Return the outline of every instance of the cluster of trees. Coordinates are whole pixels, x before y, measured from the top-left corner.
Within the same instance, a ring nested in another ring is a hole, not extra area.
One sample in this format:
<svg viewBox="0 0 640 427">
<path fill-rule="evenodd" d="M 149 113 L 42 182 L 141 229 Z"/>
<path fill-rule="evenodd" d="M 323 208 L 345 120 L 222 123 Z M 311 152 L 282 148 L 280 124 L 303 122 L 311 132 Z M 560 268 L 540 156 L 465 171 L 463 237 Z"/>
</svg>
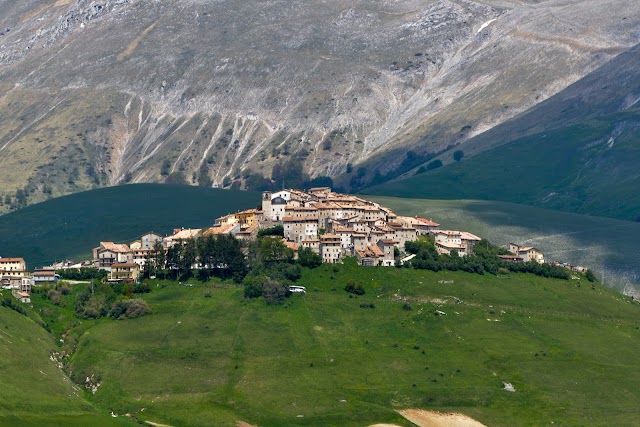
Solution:
<svg viewBox="0 0 640 427">
<path fill-rule="evenodd" d="M 200 280 L 206 280 L 212 276 L 233 280 L 244 284 L 245 294 L 248 298 L 264 296 L 268 303 L 281 303 L 289 293 L 288 288 L 301 277 L 301 265 L 312 269 L 322 264 L 321 256 L 306 248 L 299 249 L 299 262 L 294 262 L 294 252 L 284 244 L 281 237 L 283 233 L 282 225 L 260 231 L 258 239 L 247 243 L 248 247 L 243 247 L 242 242 L 231 235 L 212 235 L 197 239 L 188 239 L 165 250 L 161 244 L 157 244 L 147 257 L 142 276 L 147 278 L 153 275 L 157 277 L 185 280 L 196 274 Z M 91 316 L 95 315 L 95 309 L 89 309 Z M 84 307 L 78 311 L 84 313 Z"/>
<path fill-rule="evenodd" d="M 539 264 L 535 262 L 519 263 L 504 261 L 497 255 L 509 253 L 504 249 L 497 247 L 484 239 L 474 246 L 474 254 L 461 257 L 454 250 L 449 254 L 439 255 L 432 239 L 426 238 L 418 241 L 406 243 L 406 251 L 417 256 L 410 261 L 410 265 L 414 268 L 435 271 L 445 270 L 454 271 L 463 271 L 481 274 L 485 273 L 496 274 L 500 272 L 527 272 L 541 276 L 569 280 L 571 275 L 568 270 L 562 267 L 548 264 Z"/>
<path fill-rule="evenodd" d="M 147 303 L 140 299 L 135 298 L 135 294 L 147 293 L 151 291 L 150 286 L 146 283 L 133 284 L 129 283 L 108 283 L 93 279 L 92 283 L 76 294 L 75 301 L 69 299 L 72 295 L 71 288 L 65 284 L 58 284 L 51 286 L 39 286 L 32 289 L 33 294 L 41 294 L 55 305 L 63 306 L 67 304 L 74 304 L 75 315 L 84 319 L 96 319 L 106 317 L 112 317 L 116 319 L 133 318 L 142 316 L 151 312 Z"/>
<path fill-rule="evenodd" d="M 205 280 L 212 276 L 227 278 L 235 277 L 240 282 L 246 273 L 246 267 L 241 244 L 235 237 L 228 235 L 211 235 L 200 239 L 188 239 L 165 250 L 160 241 L 155 245 L 154 250 L 148 256 L 142 273 L 145 279 L 153 275 L 158 277 L 178 279 L 190 277 L 194 271 L 194 266 L 198 267 L 198 278 Z"/>
<path fill-rule="evenodd" d="M 298 252 L 298 264 L 294 260 L 294 252 L 284 244 L 281 239 L 270 236 L 265 236 L 251 243 L 249 247 L 249 272 L 243 281 L 245 297 L 249 298 L 264 297 L 268 304 L 281 304 L 290 294 L 289 287 L 297 282 L 301 276 L 301 265 L 310 268 L 315 268 L 323 262 L 321 256 L 306 248 L 301 248 Z"/>
<path fill-rule="evenodd" d="M 94 280 L 92 279 L 101 280 L 108 275 L 107 271 L 94 268 L 90 267 L 80 267 L 82 268 L 64 269 L 56 270 L 56 274 L 60 275 L 60 278 L 64 280 Z"/>
</svg>

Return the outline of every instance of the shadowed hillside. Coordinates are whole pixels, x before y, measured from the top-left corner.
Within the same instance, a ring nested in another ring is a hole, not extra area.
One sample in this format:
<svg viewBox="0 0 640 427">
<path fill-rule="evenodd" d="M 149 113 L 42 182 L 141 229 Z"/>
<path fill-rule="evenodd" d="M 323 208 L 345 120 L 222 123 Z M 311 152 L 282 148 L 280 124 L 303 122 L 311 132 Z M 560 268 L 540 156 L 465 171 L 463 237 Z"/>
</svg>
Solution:
<svg viewBox="0 0 640 427">
<path fill-rule="evenodd" d="M 634 220 L 640 219 L 640 138 L 640 111 L 633 110 L 628 112 L 605 116 L 579 124 L 531 135 L 444 167 L 392 182 L 365 189 L 365 193 L 405 197 L 447 199 L 478 199 L 507 201 L 572 212 Z"/>
<path fill-rule="evenodd" d="M 139 238 L 144 232 L 153 231 L 165 234 L 178 227 L 195 228 L 213 225 L 215 219 L 223 214 L 257 206 L 261 199 L 257 193 L 251 192 L 153 184 L 137 184 L 83 192 L 34 205 L 0 217 L 0 255 L 24 257 L 31 268 L 66 258 L 90 257 L 91 249 L 101 241 L 129 242 Z"/>
<path fill-rule="evenodd" d="M 415 168 L 396 181 L 365 189 L 366 193 L 407 197 L 446 199 L 474 199 L 497 200 L 529 204 L 553 209 L 633 220 L 640 219 L 640 174 L 638 167 L 640 160 L 640 44 L 566 89 L 523 114 L 447 151 L 438 158 L 445 166 L 431 170 L 428 164 Z M 464 155 L 458 162 L 452 157 L 459 149 Z"/>
</svg>

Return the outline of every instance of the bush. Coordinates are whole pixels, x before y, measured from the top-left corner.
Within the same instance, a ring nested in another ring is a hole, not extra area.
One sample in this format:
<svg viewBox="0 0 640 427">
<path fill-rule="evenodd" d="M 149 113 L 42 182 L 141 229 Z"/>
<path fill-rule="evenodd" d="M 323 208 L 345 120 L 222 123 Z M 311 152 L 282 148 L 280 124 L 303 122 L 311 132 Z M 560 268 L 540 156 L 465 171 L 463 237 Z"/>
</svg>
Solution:
<svg viewBox="0 0 640 427">
<path fill-rule="evenodd" d="M 595 274 L 594 274 L 592 270 L 591 271 L 590 269 L 585 272 L 585 276 L 589 282 L 595 282 L 596 280 Z"/>
<path fill-rule="evenodd" d="M 243 282 L 244 286 L 244 294 L 246 298 L 255 298 L 263 296 L 268 304 L 281 304 L 290 294 L 286 281 L 281 281 L 261 274 L 256 276 L 255 274 L 246 276 Z"/>
<path fill-rule="evenodd" d="M 121 320 L 127 318 L 138 318 L 150 313 L 151 311 L 147 303 L 140 299 L 135 299 L 133 300 L 121 300 L 116 302 L 111 309 L 109 315 L 114 318 Z"/>
<path fill-rule="evenodd" d="M 60 295 L 61 295 L 59 291 L 52 289 L 47 293 L 47 297 L 53 304 L 58 305 L 61 303 Z"/>
<path fill-rule="evenodd" d="M 462 150 L 458 150 L 453 153 L 453 157 L 455 161 L 459 161 L 464 157 L 464 153 Z"/>
<path fill-rule="evenodd" d="M 4 297 L 0 303 L 1 306 L 9 308 L 21 314 L 26 315 L 26 310 L 15 300 L 11 297 Z"/>
<path fill-rule="evenodd" d="M 133 292 L 136 293 L 149 293 L 151 292 L 151 288 L 149 284 L 145 282 L 141 283 L 136 283 L 134 286 Z"/>
<path fill-rule="evenodd" d="M 344 290 L 351 294 L 359 295 L 363 295 L 365 294 L 365 290 L 362 284 L 357 283 L 353 281 L 351 281 L 345 286 Z"/>
<path fill-rule="evenodd" d="M 60 293 L 63 295 L 69 295 L 71 292 L 70 286 L 64 285 L 60 288 Z"/>
<path fill-rule="evenodd" d="M 442 166 L 444 164 L 439 160 L 434 160 L 427 164 L 426 169 L 428 171 L 436 169 Z"/>
<path fill-rule="evenodd" d="M 269 305 L 270 304 L 279 304 L 283 303 L 285 299 L 289 294 L 288 288 L 285 284 L 273 279 L 266 277 L 262 284 L 262 294 Z"/>
</svg>

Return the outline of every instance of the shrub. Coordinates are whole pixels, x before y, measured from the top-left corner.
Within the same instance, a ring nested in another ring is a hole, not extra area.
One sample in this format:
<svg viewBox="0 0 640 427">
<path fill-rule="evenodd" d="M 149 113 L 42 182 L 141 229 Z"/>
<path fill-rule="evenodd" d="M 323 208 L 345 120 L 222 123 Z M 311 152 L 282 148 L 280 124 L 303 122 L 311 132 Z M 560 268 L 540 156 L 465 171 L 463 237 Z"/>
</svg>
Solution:
<svg viewBox="0 0 640 427">
<path fill-rule="evenodd" d="M 349 281 L 351 282 L 348 282 L 344 289 L 346 291 L 350 293 L 351 294 L 359 295 L 363 295 L 365 294 L 365 290 L 362 284 L 357 283 L 353 281 Z"/>
<path fill-rule="evenodd" d="M 0 305 L 11 309 L 21 314 L 26 315 L 26 310 L 15 300 L 11 297 L 4 297 L 0 303 Z"/>
<path fill-rule="evenodd" d="M 60 296 L 61 295 L 59 291 L 52 289 L 47 293 L 47 297 L 53 304 L 58 305 L 59 305 L 61 301 Z"/>
<path fill-rule="evenodd" d="M 288 288 L 285 284 L 273 279 L 266 277 L 262 284 L 262 294 L 269 305 L 270 304 L 282 304 L 289 293 Z"/>
<path fill-rule="evenodd" d="M 453 153 L 453 157 L 455 161 L 459 161 L 464 157 L 464 153 L 462 150 L 458 150 Z"/>
<path fill-rule="evenodd" d="M 121 300 L 114 303 L 109 313 L 110 316 L 116 319 L 135 318 L 141 317 L 151 312 L 150 308 L 145 301 L 138 299 L 132 300 Z"/>
<path fill-rule="evenodd" d="M 427 164 L 426 169 L 427 171 L 436 169 L 442 166 L 443 165 L 441 161 L 439 160 L 434 160 Z"/>
<path fill-rule="evenodd" d="M 71 292 L 70 286 L 64 285 L 60 288 L 60 293 L 63 295 L 69 295 Z"/>
<path fill-rule="evenodd" d="M 134 286 L 133 292 L 136 293 L 147 293 L 151 292 L 151 288 L 149 284 L 145 282 L 141 283 L 136 283 Z"/>
<path fill-rule="evenodd" d="M 596 280 L 595 274 L 594 274 L 592 270 L 591 271 L 590 269 L 585 272 L 585 276 L 589 282 L 595 282 Z"/>
</svg>

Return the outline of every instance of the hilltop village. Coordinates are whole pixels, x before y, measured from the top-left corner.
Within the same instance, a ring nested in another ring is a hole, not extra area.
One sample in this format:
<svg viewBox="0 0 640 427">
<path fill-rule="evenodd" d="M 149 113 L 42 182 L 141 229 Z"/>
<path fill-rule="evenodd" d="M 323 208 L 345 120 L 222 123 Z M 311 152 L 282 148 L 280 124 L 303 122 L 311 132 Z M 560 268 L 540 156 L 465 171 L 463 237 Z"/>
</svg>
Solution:
<svg viewBox="0 0 640 427">
<path fill-rule="evenodd" d="M 159 251 L 186 244 L 190 240 L 223 235 L 232 236 L 240 241 L 253 241 L 263 232 L 278 239 L 293 252 L 295 259 L 300 249 L 308 250 L 320 256 L 323 263 L 341 263 L 345 257 L 354 257 L 360 265 L 390 267 L 406 263 L 417 255 L 406 252 L 407 242 L 415 242 L 423 236 L 430 238 L 438 254 L 456 255 L 462 257 L 474 254 L 474 247 L 481 241 L 480 237 L 465 231 L 441 229 L 439 224 L 430 219 L 398 215 L 390 209 L 375 202 L 357 196 L 337 193 L 326 186 L 305 191 L 290 189 L 274 192 L 263 192 L 260 206 L 217 218 L 211 227 L 199 229 L 175 228 L 172 234 L 163 236 L 153 231 L 130 243 L 101 242 L 93 250 L 93 260 L 80 263 L 67 261 L 29 271 L 24 258 L 0 258 L 0 280 L 4 289 L 11 289 L 14 296 L 21 301 L 28 303 L 32 285 L 53 283 L 61 279 L 56 270 L 86 267 L 107 272 L 107 281 L 120 282 L 137 282 L 146 265 Z M 545 263 L 543 253 L 535 248 L 510 243 L 504 254 L 497 255 L 505 262 L 526 263 L 531 261 L 541 264 Z M 193 269 L 202 267 L 201 260 L 194 260 Z M 566 266 L 574 270 L 583 272 L 586 268 Z"/>
</svg>

